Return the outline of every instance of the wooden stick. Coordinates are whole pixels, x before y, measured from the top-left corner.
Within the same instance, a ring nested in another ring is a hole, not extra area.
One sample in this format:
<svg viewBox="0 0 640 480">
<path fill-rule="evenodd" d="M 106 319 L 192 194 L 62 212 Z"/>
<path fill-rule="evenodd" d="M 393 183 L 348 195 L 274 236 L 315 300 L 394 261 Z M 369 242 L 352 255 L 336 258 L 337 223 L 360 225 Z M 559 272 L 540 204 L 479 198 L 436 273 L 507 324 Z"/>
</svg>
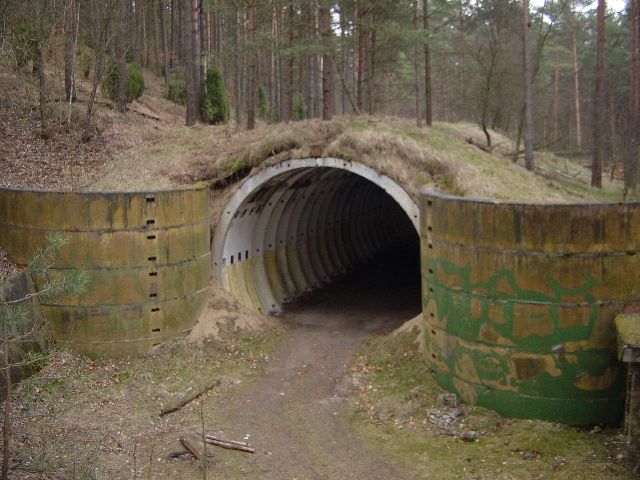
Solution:
<svg viewBox="0 0 640 480">
<path fill-rule="evenodd" d="M 255 453 L 255 449 L 250 447 L 243 446 L 211 439 L 212 438 L 206 438 L 206 443 L 214 445 L 222 448 L 240 451 L 247 453 Z"/>
<path fill-rule="evenodd" d="M 222 438 L 211 435 L 205 435 L 205 438 L 225 443 L 233 444 L 245 447 L 250 447 L 249 443 L 236 441 L 234 440 L 230 440 L 222 439 Z"/>
<path fill-rule="evenodd" d="M 180 409 L 186 405 L 199 397 L 221 383 L 220 380 L 215 380 L 207 385 L 199 391 L 192 392 L 191 394 L 186 396 L 179 401 L 173 405 L 162 409 L 159 415 L 162 416 L 176 411 Z"/>
<path fill-rule="evenodd" d="M 201 460 L 201 456 L 198 452 L 196 448 L 184 437 L 181 437 L 180 440 L 181 444 L 198 460 Z"/>
</svg>

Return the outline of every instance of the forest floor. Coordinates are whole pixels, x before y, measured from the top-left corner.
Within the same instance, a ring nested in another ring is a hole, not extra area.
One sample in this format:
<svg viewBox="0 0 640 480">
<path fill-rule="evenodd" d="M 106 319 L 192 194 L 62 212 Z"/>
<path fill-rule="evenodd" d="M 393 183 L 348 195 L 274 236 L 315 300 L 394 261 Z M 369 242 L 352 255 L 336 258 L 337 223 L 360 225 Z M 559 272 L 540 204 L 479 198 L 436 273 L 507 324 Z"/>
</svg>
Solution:
<svg viewBox="0 0 640 480">
<path fill-rule="evenodd" d="M 414 276 L 399 277 L 384 274 L 397 267 L 397 259 L 387 258 L 292 306 L 278 327 L 244 335 L 228 331 L 217 340 L 207 339 L 200 343 L 177 342 L 157 348 L 146 356 L 125 361 L 101 360 L 92 361 L 64 352 L 53 354 L 41 372 L 20 385 L 13 408 L 15 461 L 12 466 L 13 479 L 71 478 L 123 479 L 206 478 L 279 480 L 286 479 L 310 480 L 519 479 L 627 479 L 624 468 L 624 440 L 619 429 L 577 428 L 538 421 L 507 419 L 482 408 L 450 405 L 428 370 L 415 343 L 417 331 L 391 332 L 420 311 L 419 284 Z M 206 464 L 187 456 L 170 458 L 171 452 L 183 450 L 178 439 L 185 435 L 202 451 L 200 440 L 202 431 L 224 438 L 249 442 L 256 450 L 255 455 L 208 446 Z M 159 418 L 159 410 L 214 379 L 221 379 L 220 385 L 179 411 Z"/>
</svg>

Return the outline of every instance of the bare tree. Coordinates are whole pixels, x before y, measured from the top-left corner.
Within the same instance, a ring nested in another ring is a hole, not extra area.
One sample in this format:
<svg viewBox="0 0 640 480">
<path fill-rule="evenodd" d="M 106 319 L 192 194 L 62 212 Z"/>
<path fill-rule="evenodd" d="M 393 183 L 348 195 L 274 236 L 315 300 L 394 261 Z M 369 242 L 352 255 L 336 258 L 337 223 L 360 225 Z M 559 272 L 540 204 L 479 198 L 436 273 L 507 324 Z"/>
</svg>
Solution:
<svg viewBox="0 0 640 480">
<path fill-rule="evenodd" d="M 606 108 L 606 95 L 604 81 L 605 67 L 604 63 L 605 51 L 605 18 L 606 0 L 598 0 L 597 13 L 597 52 L 594 102 L 593 121 L 593 153 L 591 183 L 593 187 L 602 188 L 602 174 L 605 150 L 605 139 L 603 130 L 601 127 L 605 117 L 604 112 Z"/>
<path fill-rule="evenodd" d="M 523 0 L 523 41 L 524 63 L 525 104 L 525 133 L 524 138 L 525 142 L 525 168 L 529 170 L 534 170 L 534 156 L 533 147 L 534 135 L 533 112 L 534 105 L 533 102 L 533 82 L 532 61 L 530 43 L 531 22 L 530 19 L 529 0 Z"/>
<path fill-rule="evenodd" d="M 334 79 L 333 70 L 332 39 L 331 14 L 329 5 L 323 1 L 320 11 L 320 21 L 321 33 L 323 44 L 322 71 L 322 119 L 328 121 L 332 119 L 335 106 Z"/>
<path fill-rule="evenodd" d="M 95 40 L 95 66 L 91 92 L 86 112 L 84 129 L 82 139 L 85 143 L 93 137 L 92 126 L 93 109 L 97 93 L 97 89 L 101 81 L 104 74 L 106 49 L 109 41 L 109 33 L 113 14 L 117 4 L 118 0 L 105 0 L 96 3 L 97 9 L 96 14 L 100 20 L 98 28 L 97 37 Z"/>
<path fill-rule="evenodd" d="M 431 126 L 433 121 L 433 105 L 432 96 L 431 73 L 431 57 L 430 50 L 429 27 L 429 21 L 430 17 L 428 0 L 424 0 L 423 5 L 423 23 L 424 33 L 426 37 L 424 40 L 424 48 L 425 88 L 425 122 L 427 126 Z"/>
<path fill-rule="evenodd" d="M 194 74 L 194 56 L 192 36 L 193 36 L 192 24 L 192 2 L 195 0 L 182 0 L 183 10 L 182 19 L 184 23 L 182 30 L 183 34 L 183 46 L 184 50 L 183 55 L 185 66 L 186 102 L 186 126 L 195 126 L 198 115 L 197 106 L 198 108 L 198 100 Z"/>
<path fill-rule="evenodd" d="M 80 9 L 77 0 L 67 0 L 65 7 L 65 17 L 64 15 L 65 29 L 64 56 L 65 82 L 65 97 L 67 101 L 72 102 L 76 99 L 76 95 L 74 81 L 74 71 L 78 31 Z"/>
<path fill-rule="evenodd" d="M 629 146 L 625 168 L 625 189 L 636 189 L 638 184 L 640 173 L 640 162 L 639 158 L 640 154 L 640 49 L 640 0 L 631 0 L 630 5 L 631 23 L 630 21 L 631 37 L 630 48 L 631 46 L 630 85 L 629 124 L 628 130 L 630 130 Z"/>
<path fill-rule="evenodd" d="M 418 0 L 413 0 L 413 26 L 416 37 L 414 41 L 414 64 L 415 86 L 415 110 L 416 124 L 418 128 L 422 128 L 422 118 L 420 104 L 421 106 L 420 83 L 420 66 L 419 62 L 420 48 L 420 41 L 418 35 L 419 32 L 418 27 Z"/>
<path fill-rule="evenodd" d="M 120 0 L 118 7 L 118 21 L 116 26 L 117 30 L 116 38 L 117 40 L 118 79 L 117 92 L 117 100 L 116 105 L 119 112 L 126 113 L 127 90 L 126 69 L 127 65 L 126 58 L 126 31 L 128 7 L 129 0 Z"/>
<path fill-rule="evenodd" d="M 254 43 L 254 38 L 256 27 L 256 6 L 253 2 L 248 8 L 248 51 L 249 49 L 248 58 L 247 78 L 246 87 L 246 101 L 247 123 L 247 129 L 252 131 L 255 127 L 255 115 L 256 93 L 256 75 L 257 66 L 256 49 Z"/>
</svg>

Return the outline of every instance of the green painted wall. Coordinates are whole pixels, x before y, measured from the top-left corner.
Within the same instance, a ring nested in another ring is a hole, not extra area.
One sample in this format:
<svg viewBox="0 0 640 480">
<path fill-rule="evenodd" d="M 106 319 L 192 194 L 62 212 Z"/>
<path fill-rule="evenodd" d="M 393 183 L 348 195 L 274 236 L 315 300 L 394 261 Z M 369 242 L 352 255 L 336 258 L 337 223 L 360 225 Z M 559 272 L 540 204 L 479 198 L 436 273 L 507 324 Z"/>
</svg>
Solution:
<svg viewBox="0 0 640 480">
<path fill-rule="evenodd" d="M 56 341 L 68 343 L 75 350 L 92 355 L 123 356 L 144 352 L 153 345 L 174 338 L 192 327 L 206 299 L 210 275 L 210 245 L 209 190 L 205 187 L 184 190 L 126 193 L 100 193 L 48 192 L 0 189 L 0 243 L 16 263 L 26 264 L 34 251 L 45 244 L 49 232 L 63 232 L 69 241 L 55 262 L 51 275 L 58 275 L 69 269 L 82 268 L 89 272 L 90 284 L 88 290 L 80 296 L 67 295 L 43 302 L 43 309 Z"/>
<path fill-rule="evenodd" d="M 581 424 L 618 422 L 623 412 L 624 371 L 617 360 L 613 318 L 624 305 L 640 301 L 640 256 L 637 251 L 640 234 L 640 204 L 556 205 L 508 204 L 443 196 L 431 191 L 424 191 L 421 198 L 422 228 L 423 313 L 427 326 L 425 330 L 426 357 L 442 386 L 459 394 L 466 402 L 491 408 L 505 415 Z"/>
</svg>

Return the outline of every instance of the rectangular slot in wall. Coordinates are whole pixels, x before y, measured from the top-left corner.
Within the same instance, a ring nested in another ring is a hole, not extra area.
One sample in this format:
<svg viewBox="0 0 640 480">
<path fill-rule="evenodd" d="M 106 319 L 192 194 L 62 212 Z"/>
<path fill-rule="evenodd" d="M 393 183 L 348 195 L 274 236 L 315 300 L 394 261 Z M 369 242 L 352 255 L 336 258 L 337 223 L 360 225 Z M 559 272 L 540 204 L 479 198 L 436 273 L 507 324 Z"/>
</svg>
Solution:
<svg viewBox="0 0 640 480">
<path fill-rule="evenodd" d="M 151 332 L 158 333 L 160 332 L 160 328 L 155 328 L 151 330 L 153 331 Z"/>
<path fill-rule="evenodd" d="M 151 309 L 151 312 L 159 312 L 160 310 L 160 308 L 159 307 L 155 307 Z"/>
<path fill-rule="evenodd" d="M 156 239 L 156 235 L 148 235 L 147 238 L 149 240 L 154 240 Z"/>
<path fill-rule="evenodd" d="M 147 220 L 146 223 L 147 226 L 151 226 L 155 225 L 155 220 L 153 219 L 149 219 L 151 220 Z"/>
<path fill-rule="evenodd" d="M 151 298 L 155 298 L 159 295 L 156 293 L 150 293 L 149 296 Z"/>
<path fill-rule="evenodd" d="M 157 257 L 156 259 L 156 256 L 150 256 L 149 258 L 148 256 L 148 261 L 156 261 Z"/>
<path fill-rule="evenodd" d="M 155 197 L 153 196 L 146 196 L 146 202 L 149 203 L 154 203 L 155 201 Z"/>
<path fill-rule="evenodd" d="M 150 277 L 154 277 L 158 275 L 158 272 L 157 272 L 153 271 L 155 272 L 150 272 L 149 275 Z"/>
</svg>

